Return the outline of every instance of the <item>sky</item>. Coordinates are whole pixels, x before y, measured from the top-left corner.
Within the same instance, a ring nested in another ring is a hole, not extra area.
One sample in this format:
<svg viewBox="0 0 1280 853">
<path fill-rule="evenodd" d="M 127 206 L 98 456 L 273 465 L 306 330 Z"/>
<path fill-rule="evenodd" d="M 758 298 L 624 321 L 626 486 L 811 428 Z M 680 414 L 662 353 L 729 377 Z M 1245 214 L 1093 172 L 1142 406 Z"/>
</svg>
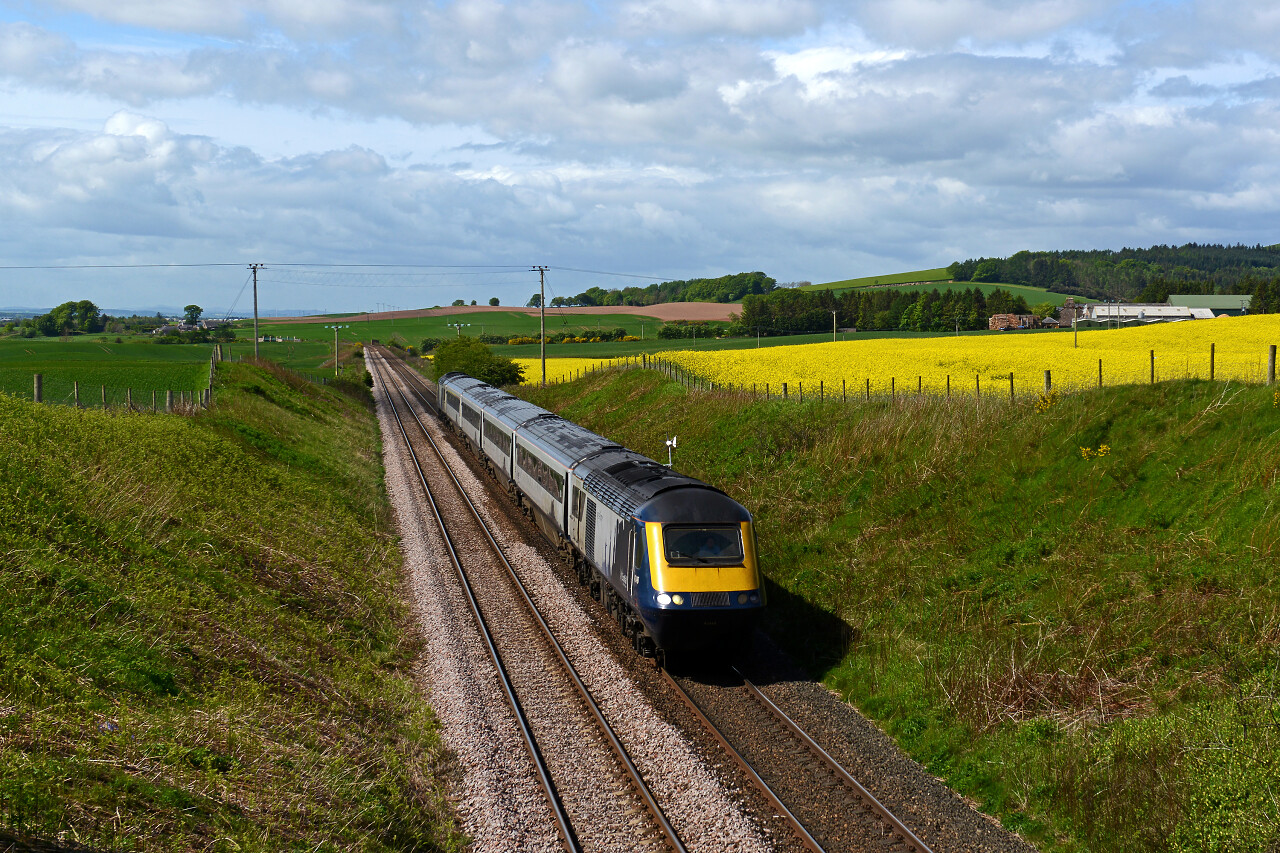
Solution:
<svg viewBox="0 0 1280 853">
<path fill-rule="evenodd" d="M 358 311 L 446 305 L 456 299 L 522 304 L 539 288 L 535 266 L 547 266 L 546 296 L 761 269 L 781 282 L 826 281 L 931 267 L 1026 249 L 1102 249 L 1184 243 L 1275 243 L 1280 205 L 1280 6 L 1272 0 L 1141 0 L 854 0 L 262 0 L 0 0 L 0 306 L 38 307 L 87 298 L 104 307 L 140 309 L 196 303 L 215 313 L 253 311 L 248 265 L 258 262 L 261 310 Z"/>
</svg>

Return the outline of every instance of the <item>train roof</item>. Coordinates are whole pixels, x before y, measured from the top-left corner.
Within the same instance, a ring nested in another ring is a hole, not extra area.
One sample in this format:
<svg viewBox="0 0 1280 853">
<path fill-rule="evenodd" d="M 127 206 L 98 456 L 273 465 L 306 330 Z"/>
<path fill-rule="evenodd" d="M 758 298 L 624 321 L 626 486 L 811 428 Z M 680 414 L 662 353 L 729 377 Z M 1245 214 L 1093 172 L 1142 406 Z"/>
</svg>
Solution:
<svg viewBox="0 0 1280 853">
<path fill-rule="evenodd" d="M 525 424 L 520 431 L 521 435 L 531 440 L 541 449 L 560 461 L 566 468 L 570 468 L 583 459 L 607 450 L 621 449 L 621 446 L 602 437 L 579 425 L 548 412 L 551 417 L 540 417 Z"/>
<path fill-rule="evenodd" d="M 750 520 L 746 510 L 722 492 L 699 480 L 679 473 L 634 451 L 619 448 L 594 455 L 580 464 L 574 472 L 583 478 L 586 489 L 602 503 L 623 517 L 641 517 L 644 521 L 659 504 L 665 510 L 652 518 L 672 521 L 672 509 L 681 518 L 694 522 L 703 521 Z"/>
</svg>

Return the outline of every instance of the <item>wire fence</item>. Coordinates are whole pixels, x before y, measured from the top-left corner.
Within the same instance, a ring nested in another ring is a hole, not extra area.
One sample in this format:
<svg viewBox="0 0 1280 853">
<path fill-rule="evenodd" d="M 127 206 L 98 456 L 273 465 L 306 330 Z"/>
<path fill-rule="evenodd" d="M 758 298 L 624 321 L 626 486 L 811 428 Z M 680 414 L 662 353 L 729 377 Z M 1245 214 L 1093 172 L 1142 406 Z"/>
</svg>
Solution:
<svg viewBox="0 0 1280 853">
<path fill-rule="evenodd" d="M 821 380 L 806 387 L 805 382 L 721 383 L 700 375 L 673 361 L 654 355 L 629 356 L 605 360 L 558 376 L 547 383 L 551 385 L 577 380 L 591 374 L 612 370 L 648 369 L 657 370 L 690 390 L 730 394 L 751 399 L 771 400 L 863 402 L 917 398 L 946 398 L 999 399 L 1039 398 L 1054 393 L 1075 392 L 1112 385 L 1152 384 L 1179 379 L 1220 379 L 1211 347 L 1206 372 L 1184 365 L 1159 365 L 1155 349 L 1149 351 L 1149 369 L 1138 372 L 1131 367 L 1108 377 L 1103 359 L 1099 359 L 1096 382 L 1055 382 L 1052 369 L 1019 376 L 1013 371 L 1006 374 L 941 374 L 927 377 L 923 374 L 883 377 L 864 377 L 859 381 L 840 380 L 838 385 Z M 1260 356 L 1254 368 L 1241 372 L 1238 366 L 1230 374 L 1230 380 L 1275 385 L 1277 346 L 1271 345 L 1264 364 Z"/>
<path fill-rule="evenodd" d="M 18 394 L 35 402 L 83 408 L 186 415 L 190 416 L 212 405 L 214 397 L 214 381 L 217 365 L 224 360 L 231 362 L 243 362 L 247 359 L 242 354 L 225 359 L 222 345 L 218 344 L 214 348 L 209 361 L 207 379 L 195 388 L 147 387 L 85 383 L 61 374 L 53 375 L 33 374 L 30 395 Z M 326 376 L 284 367 L 280 369 L 312 383 L 327 385 L 331 378 Z"/>
</svg>

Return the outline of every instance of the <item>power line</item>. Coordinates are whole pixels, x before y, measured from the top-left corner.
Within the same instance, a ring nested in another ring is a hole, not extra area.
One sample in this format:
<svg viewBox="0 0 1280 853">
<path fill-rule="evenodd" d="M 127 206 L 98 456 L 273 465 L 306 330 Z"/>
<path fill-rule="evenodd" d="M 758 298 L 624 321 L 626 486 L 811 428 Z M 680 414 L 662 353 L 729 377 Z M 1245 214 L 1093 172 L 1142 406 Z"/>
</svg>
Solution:
<svg viewBox="0 0 1280 853">
<path fill-rule="evenodd" d="M 667 277 L 661 277 L 648 275 L 638 274 L 621 273 L 564 267 L 557 267 L 553 266 L 547 268 L 550 270 L 567 271 L 591 274 L 642 279 L 657 281 L 666 281 L 671 280 Z"/>
</svg>

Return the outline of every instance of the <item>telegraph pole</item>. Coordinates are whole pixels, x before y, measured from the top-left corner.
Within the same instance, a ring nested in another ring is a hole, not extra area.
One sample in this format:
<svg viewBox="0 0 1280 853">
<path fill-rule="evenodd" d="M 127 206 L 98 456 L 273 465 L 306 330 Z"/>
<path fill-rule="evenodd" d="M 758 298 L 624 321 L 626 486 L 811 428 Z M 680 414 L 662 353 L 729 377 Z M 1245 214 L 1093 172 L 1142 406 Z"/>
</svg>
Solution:
<svg viewBox="0 0 1280 853">
<path fill-rule="evenodd" d="M 259 357 L 259 334 L 258 325 L 259 321 L 258 310 L 258 293 L 257 289 L 258 279 L 258 270 L 264 265 L 260 263 L 249 264 L 253 277 L 254 326 L 254 357 L 256 361 Z"/>
<path fill-rule="evenodd" d="M 334 331 L 334 338 L 335 364 L 334 368 L 335 372 L 335 378 L 340 375 L 339 368 L 339 348 L 338 333 L 339 329 L 346 329 L 351 327 L 348 325 L 324 326 Z"/>
<path fill-rule="evenodd" d="M 540 314 L 540 349 L 541 371 L 541 387 L 545 387 L 546 383 L 545 328 L 545 272 L 549 270 L 547 266 L 535 265 L 531 271 L 538 271 L 540 275 L 540 298 L 539 302 Z"/>
</svg>

